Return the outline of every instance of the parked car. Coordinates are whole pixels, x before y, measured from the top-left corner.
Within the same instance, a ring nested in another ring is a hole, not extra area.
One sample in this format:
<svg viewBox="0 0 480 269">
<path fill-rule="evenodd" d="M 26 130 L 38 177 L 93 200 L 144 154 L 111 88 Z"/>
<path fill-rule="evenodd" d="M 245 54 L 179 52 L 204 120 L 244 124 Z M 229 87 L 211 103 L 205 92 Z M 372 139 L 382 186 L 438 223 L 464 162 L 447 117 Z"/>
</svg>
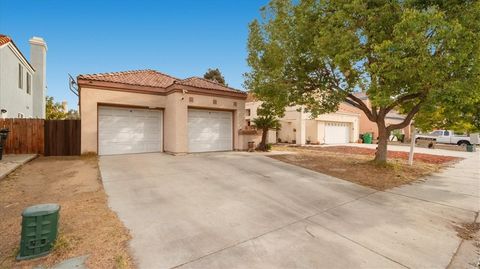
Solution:
<svg viewBox="0 0 480 269">
<path fill-rule="evenodd" d="M 462 134 L 455 133 L 454 131 L 450 130 L 436 130 L 428 134 L 420 134 L 416 135 L 415 141 L 422 140 L 420 139 L 431 140 L 436 141 L 436 143 L 450 144 L 454 144 L 462 146 L 471 144 L 469 136 Z"/>
</svg>

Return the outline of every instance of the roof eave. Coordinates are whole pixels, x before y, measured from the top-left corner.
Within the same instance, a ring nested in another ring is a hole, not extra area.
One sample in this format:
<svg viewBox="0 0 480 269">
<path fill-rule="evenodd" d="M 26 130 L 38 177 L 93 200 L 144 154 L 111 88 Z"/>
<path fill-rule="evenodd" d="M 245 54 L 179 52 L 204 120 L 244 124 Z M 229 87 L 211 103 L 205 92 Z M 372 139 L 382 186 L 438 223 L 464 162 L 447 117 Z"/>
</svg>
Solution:
<svg viewBox="0 0 480 269">
<path fill-rule="evenodd" d="M 81 78 L 78 75 L 77 79 L 77 83 L 80 89 L 83 87 L 87 88 L 89 87 L 110 90 L 117 90 L 131 92 L 144 93 L 158 95 L 166 95 L 166 88 L 155 87 L 136 85 L 122 83 L 114 82 L 101 81 L 89 79 Z"/>
</svg>

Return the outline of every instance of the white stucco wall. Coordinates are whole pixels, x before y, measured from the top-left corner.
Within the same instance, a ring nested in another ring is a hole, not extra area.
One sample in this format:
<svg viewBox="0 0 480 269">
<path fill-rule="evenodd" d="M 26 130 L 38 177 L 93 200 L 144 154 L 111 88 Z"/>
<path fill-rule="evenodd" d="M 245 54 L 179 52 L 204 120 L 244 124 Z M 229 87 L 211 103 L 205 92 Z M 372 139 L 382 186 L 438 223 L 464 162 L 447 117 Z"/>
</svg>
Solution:
<svg viewBox="0 0 480 269">
<path fill-rule="evenodd" d="M 46 114 L 45 107 L 45 98 L 47 89 L 46 78 L 46 60 L 47 48 L 46 44 L 42 38 L 37 37 L 33 37 L 29 42 L 31 47 L 30 54 L 30 64 L 34 67 L 35 71 L 35 75 L 33 77 L 34 84 L 33 91 L 32 95 L 33 117 L 38 118 L 45 118 Z"/>
<path fill-rule="evenodd" d="M 4 118 L 17 118 L 19 113 L 23 114 L 25 118 L 29 118 L 33 117 L 33 104 L 32 102 L 33 98 L 32 94 L 27 94 L 27 83 L 26 74 L 29 73 L 32 77 L 32 91 L 35 83 L 33 81 L 34 72 L 22 58 L 11 43 L 8 43 L 0 47 L 0 109 L 6 109 L 7 111 L 6 115 L 0 115 Z M 19 63 L 23 66 L 23 87 L 21 90 L 18 86 L 19 73 L 18 68 Z"/>
</svg>

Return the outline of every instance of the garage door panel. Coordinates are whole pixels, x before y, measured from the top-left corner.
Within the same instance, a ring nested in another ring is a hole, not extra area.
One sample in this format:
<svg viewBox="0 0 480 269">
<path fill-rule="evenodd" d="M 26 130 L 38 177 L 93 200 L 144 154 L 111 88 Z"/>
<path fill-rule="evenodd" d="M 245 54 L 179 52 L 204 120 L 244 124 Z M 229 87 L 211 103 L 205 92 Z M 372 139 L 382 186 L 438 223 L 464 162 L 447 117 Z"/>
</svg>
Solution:
<svg viewBox="0 0 480 269">
<path fill-rule="evenodd" d="M 162 111 L 154 110 L 139 109 L 121 108 L 105 107 L 99 106 L 99 128 L 98 132 L 99 154 L 101 155 L 120 154 L 150 152 L 157 152 L 162 150 L 162 125 L 163 115 Z"/>
<path fill-rule="evenodd" d="M 201 110 L 189 109 L 188 116 L 188 126 L 189 148 L 189 152 L 225 151 L 233 149 L 232 145 L 233 141 L 232 133 L 232 120 L 233 122 L 232 112 Z"/>
<path fill-rule="evenodd" d="M 325 140 L 325 144 L 342 144 L 349 143 L 350 139 L 350 125 L 349 123 L 341 122 L 327 122 L 325 128 L 325 135 L 324 133 Z"/>
</svg>

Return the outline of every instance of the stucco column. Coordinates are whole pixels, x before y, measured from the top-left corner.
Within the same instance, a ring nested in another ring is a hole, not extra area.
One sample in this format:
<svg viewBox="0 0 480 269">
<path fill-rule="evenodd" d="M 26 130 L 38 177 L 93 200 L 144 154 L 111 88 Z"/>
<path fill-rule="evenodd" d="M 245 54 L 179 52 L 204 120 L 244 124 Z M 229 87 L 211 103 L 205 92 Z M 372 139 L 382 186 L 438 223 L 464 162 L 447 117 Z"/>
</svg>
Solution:
<svg viewBox="0 0 480 269">
<path fill-rule="evenodd" d="M 304 119 L 304 112 L 302 107 L 300 111 L 298 114 L 296 130 L 296 144 L 299 145 L 305 145 L 306 141 L 306 123 Z"/>
<path fill-rule="evenodd" d="M 244 145 L 244 141 L 245 137 L 240 135 L 239 134 L 239 130 L 243 129 L 245 124 L 245 109 L 236 109 L 234 113 L 234 125 L 233 132 L 234 146 L 234 150 L 242 150 L 248 148 Z M 244 108 L 243 102 L 240 102 L 243 106 Z"/>
<path fill-rule="evenodd" d="M 167 99 L 164 114 L 164 149 L 166 152 L 177 153 L 184 153 L 188 152 L 188 121 L 187 96 L 183 93 L 175 92 L 167 96 Z"/>
</svg>

